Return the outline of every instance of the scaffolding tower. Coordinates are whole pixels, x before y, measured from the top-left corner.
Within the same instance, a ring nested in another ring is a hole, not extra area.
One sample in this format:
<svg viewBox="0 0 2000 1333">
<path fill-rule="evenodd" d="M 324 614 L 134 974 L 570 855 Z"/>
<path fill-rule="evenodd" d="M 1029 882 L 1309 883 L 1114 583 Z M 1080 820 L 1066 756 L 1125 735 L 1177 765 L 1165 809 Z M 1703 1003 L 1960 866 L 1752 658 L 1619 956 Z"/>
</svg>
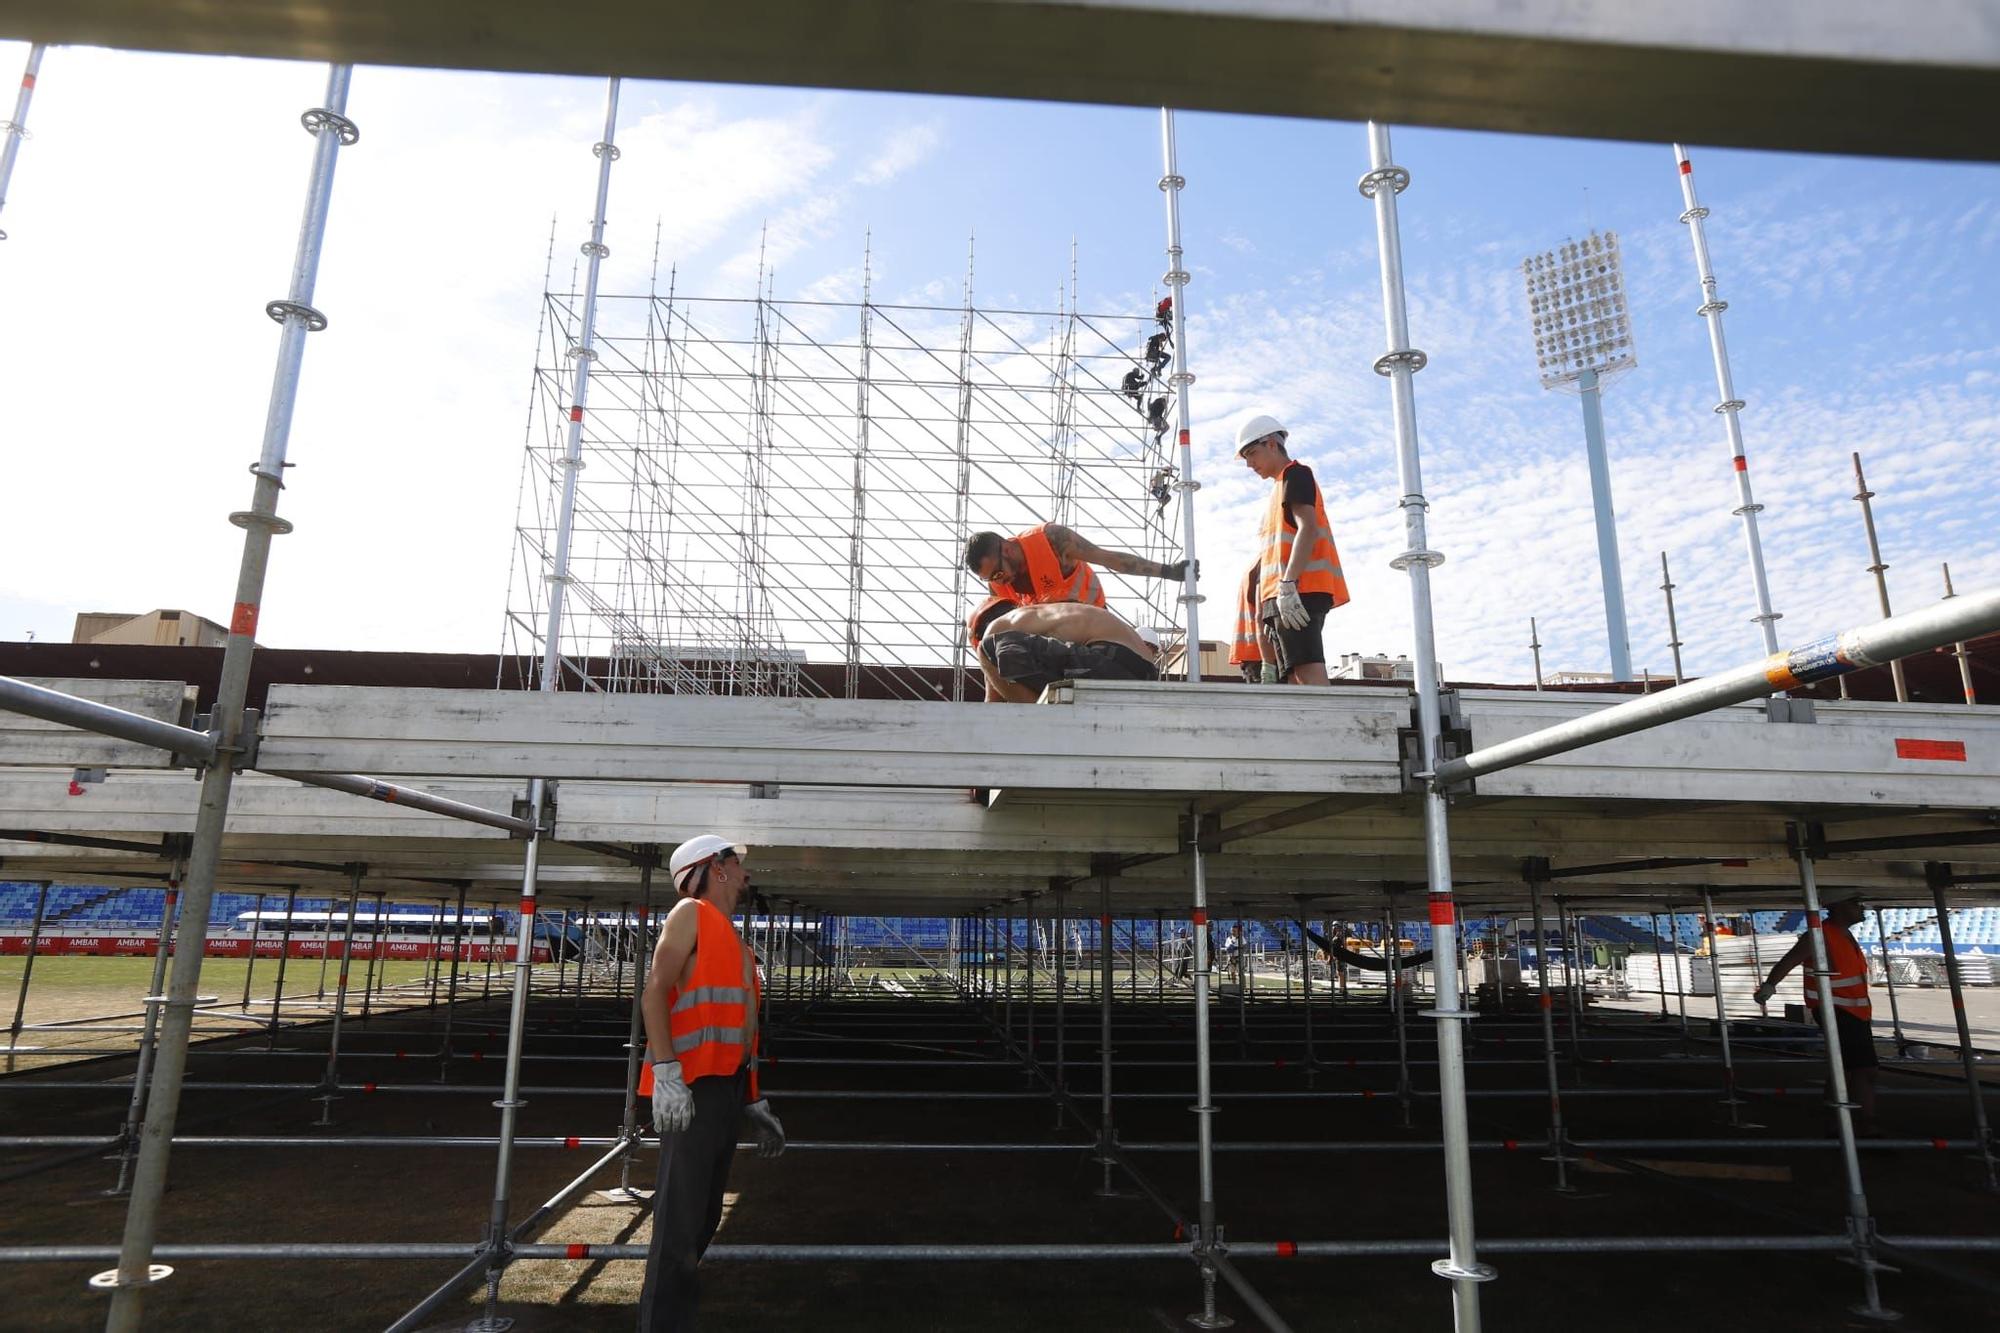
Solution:
<svg viewBox="0 0 2000 1333">
<path fill-rule="evenodd" d="M 1143 359 L 1158 316 L 1083 313 L 1076 307 L 1074 261 L 1056 311 L 979 308 L 973 301 L 971 261 L 958 307 L 857 301 L 779 299 L 761 272 L 754 297 L 694 297 L 675 290 L 597 296 L 591 400 L 584 421 L 559 668 L 563 690 L 961 699 L 970 662 L 963 617 L 979 589 L 961 560 L 973 531 L 1015 532 L 1046 520 L 1070 524 L 1097 543 L 1166 562 L 1178 557 L 1181 494 L 1155 484 L 1172 470 L 1165 433 L 1144 414 L 1159 377 L 1138 397 L 1120 387 Z M 546 292 L 519 497 L 500 684 L 517 687 L 540 660 L 571 416 L 570 385 L 582 337 L 582 295 Z M 1106 577 L 1110 607 L 1178 649 L 1181 617 L 1173 585 Z"/>
</svg>

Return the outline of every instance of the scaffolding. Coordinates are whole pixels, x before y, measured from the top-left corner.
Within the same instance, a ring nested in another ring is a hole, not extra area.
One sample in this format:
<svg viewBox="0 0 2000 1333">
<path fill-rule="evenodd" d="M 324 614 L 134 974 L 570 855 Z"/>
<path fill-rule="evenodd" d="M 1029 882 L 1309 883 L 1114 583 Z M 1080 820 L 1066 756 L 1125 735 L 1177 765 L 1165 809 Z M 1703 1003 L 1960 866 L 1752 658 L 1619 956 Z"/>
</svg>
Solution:
<svg viewBox="0 0 2000 1333">
<path fill-rule="evenodd" d="M 1053 312 L 976 306 L 970 260 L 958 307 L 877 302 L 866 284 L 859 302 L 776 298 L 761 271 L 754 297 L 693 296 L 679 291 L 670 268 L 664 292 L 596 297 L 590 403 L 579 418 L 570 385 L 582 338 L 584 297 L 574 290 L 545 292 L 519 502 L 500 684 L 523 686 L 521 663 L 540 660 L 563 493 L 567 433 L 582 430 L 558 681 L 563 690 L 962 699 L 968 658 L 963 619 L 978 586 L 962 564 L 967 537 L 983 528 L 1011 532 L 1048 520 L 1073 526 L 1097 543 L 1165 562 L 1180 556 L 1183 492 L 1162 484 L 1178 474 L 1165 435 L 1148 424 L 1141 398 L 1159 390 L 1157 374 L 1138 398 L 1119 386 L 1142 361 L 1156 317 L 1089 313 L 1076 307 L 1074 257 L 1068 284 Z M 1172 586 L 1106 576 L 1111 609 L 1160 633 L 1173 653 L 1182 619 Z M 808 662 L 838 664 L 837 683 L 817 682 L 802 670 Z"/>
</svg>

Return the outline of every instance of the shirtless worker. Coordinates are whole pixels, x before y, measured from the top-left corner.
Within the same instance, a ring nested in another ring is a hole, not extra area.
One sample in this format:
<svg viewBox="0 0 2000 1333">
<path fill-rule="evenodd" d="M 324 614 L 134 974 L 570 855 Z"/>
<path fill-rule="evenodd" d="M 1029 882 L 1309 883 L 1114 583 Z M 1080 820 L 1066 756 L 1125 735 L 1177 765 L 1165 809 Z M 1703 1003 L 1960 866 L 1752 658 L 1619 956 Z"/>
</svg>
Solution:
<svg viewBox="0 0 2000 1333">
<path fill-rule="evenodd" d="M 969 642 L 975 645 L 986 682 L 986 702 L 1034 703 L 1047 685 L 1064 679 L 1158 680 L 1157 647 L 1126 621 L 1104 608 L 1071 602 L 1023 606 L 1005 597 L 988 597 L 968 617 Z"/>
<path fill-rule="evenodd" d="M 1024 606 L 1068 601 L 1105 608 L 1104 590 L 1092 563 L 1117 573 L 1186 582 L 1188 561 L 1155 562 L 1133 554 L 1097 547 L 1063 524 L 1045 523 L 1008 537 L 988 530 L 973 534 L 964 550 L 965 567 L 988 585 L 989 592 Z"/>
</svg>

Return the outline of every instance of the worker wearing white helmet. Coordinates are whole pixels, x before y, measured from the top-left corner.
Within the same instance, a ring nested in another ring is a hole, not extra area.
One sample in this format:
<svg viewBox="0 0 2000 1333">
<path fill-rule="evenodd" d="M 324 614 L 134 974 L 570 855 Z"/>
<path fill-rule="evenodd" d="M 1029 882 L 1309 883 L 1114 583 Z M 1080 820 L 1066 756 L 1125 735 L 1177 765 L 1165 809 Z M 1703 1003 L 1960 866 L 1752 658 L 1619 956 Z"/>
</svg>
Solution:
<svg viewBox="0 0 2000 1333">
<path fill-rule="evenodd" d="M 1317 482 L 1309 466 L 1288 456 L 1288 430 L 1273 416 L 1259 413 L 1243 423 L 1237 434 L 1237 454 L 1257 476 L 1274 484 L 1260 530 L 1260 552 L 1256 595 L 1268 663 L 1274 665 L 1278 681 L 1291 684 L 1327 684 L 1323 630 L 1327 613 L 1350 600 Z"/>
<path fill-rule="evenodd" d="M 679 898 L 662 927 L 641 1001 L 647 1044 L 647 1069 L 639 1091 L 650 1094 L 660 1146 L 651 1241 L 640 1311 L 640 1330 L 692 1329 L 698 1301 L 696 1268 L 718 1226 L 740 1122 L 747 1118 L 761 1156 L 776 1157 L 786 1146 L 783 1128 L 758 1088 L 757 1069 L 759 984 L 755 960 L 731 921 L 749 886 L 743 847 L 711 833 L 681 843 L 670 856 L 669 873 Z"/>
</svg>

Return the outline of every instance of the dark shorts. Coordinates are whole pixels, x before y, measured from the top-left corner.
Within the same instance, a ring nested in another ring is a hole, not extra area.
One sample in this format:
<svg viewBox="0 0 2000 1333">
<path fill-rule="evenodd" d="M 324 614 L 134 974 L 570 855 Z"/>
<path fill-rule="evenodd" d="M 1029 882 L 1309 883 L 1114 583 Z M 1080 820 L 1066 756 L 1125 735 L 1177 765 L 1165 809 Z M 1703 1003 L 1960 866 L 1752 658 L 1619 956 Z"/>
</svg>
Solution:
<svg viewBox="0 0 2000 1333">
<path fill-rule="evenodd" d="M 1284 627 L 1276 620 L 1276 602 L 1266 603 L 1260 612 L 1265 645 L 1272 656 L 1280 683 L 1298 667 L 1324 663 L 1326 659 L 1323 643 L 1324 622 L 1332 607 L 1332 597 L 1325 593 L 1305 593 L 1302 598 L 1311 618 L 1303 629 L 1293 630 Z"/>
<path fill-rule="evenodd" d="M 1038 691 L 1063 679 L 1125 680 L 1158 680 L 1158 673 L 1152 661 L 1121 644 L 1099 641 L 1079 645 L 1048 637 L 1016 631 L 1006 631 L 988 636 L 981 644 L 981 652 L 1002 679 Z"/>
<path fill-rule="evenodd" d="M 1843 1069 L 1871 1069 L 1879 1066 L 1870 1022 L 1836 1008 L 1834 1013 L 1841 1050 L 1841 1062 Z M 1817 1006 L 1809 1006 L 1809 1011 L 1817 1021 L 1819 1012 Z"/>
</svg>

